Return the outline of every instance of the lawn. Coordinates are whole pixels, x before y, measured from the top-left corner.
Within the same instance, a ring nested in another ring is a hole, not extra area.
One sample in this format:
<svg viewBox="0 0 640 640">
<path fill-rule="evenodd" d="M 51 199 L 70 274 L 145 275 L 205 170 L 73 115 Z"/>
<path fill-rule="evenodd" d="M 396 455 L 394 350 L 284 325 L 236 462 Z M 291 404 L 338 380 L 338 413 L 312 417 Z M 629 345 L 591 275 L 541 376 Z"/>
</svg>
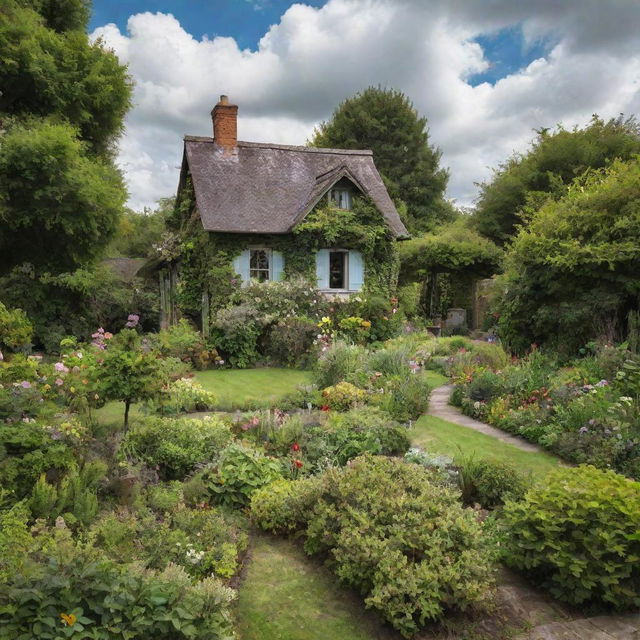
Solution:
<svg viewBox="0 0 640 640">
<path fill-rule="evenodd" d="M 222 410 L 277 406 L 278 399 L 295 390 L 297 386 L 311 383 L 311 372 L 292 369 L 278 368 L 258 368 L 239 370 L 212 370 L 196 372 L 195 378 L 204 388 L 216 394 L 218 398 L 218 408 Z"/>
<path fill-rule="evenodd" d="M 423 373 L 423 375 L 427 380 L 432 388 L 440 386 L 448 382 L 448 378 L 442 374 L 435 371 L 425 370 Z"/>
<path fill-rule="evenodd" d="M 361 601 L 357 596 L 341 588 L 334 576 L 318 562 L 307 557 L 296 543 L 288 540 L 260 534 L 254 537 L 248 567 L 239 591 L 238 608 L 239 633 L 241 640 L 394 640 L 400 637 L 383 628 L 372 614 L 365 611 Z"/>
<path fill-rule="evenodd" d="M 491 458 L 508 461 L 512 463 L 523 472 L 532 474 L 537 477 L 542 477 L 562 463 L 559 459 L 550 454 L 523 451 L 510 444 L 498 440 L 492 437 L 465 427 L 428 415 L 424 415 L 417 420 L 412 430 L 412 443 L 428 451 L 453 457 L 460 455 L 474 455 L 478 458 Z"/>
</svg>

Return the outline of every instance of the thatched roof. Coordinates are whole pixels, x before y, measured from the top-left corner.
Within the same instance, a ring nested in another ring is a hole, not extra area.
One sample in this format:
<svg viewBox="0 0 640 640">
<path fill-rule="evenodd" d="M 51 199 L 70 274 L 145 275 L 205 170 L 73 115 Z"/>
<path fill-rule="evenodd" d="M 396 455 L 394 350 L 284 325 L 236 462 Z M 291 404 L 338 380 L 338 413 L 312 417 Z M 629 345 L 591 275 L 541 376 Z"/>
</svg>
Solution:
<svg viewBox="0 0 640 640">
<path fill-rule="evenodd" d="M 339 180 L 346 178 L 373 201 L 385 218 L 393 234 L 398 237 L 407 237 L 408 233 L 403 224 L 376 168 L 371 151 L 331 149 L 242 142 L 232 149 L 214 143 L 212 138 L 186 136 L 182 178 L 189 172 L 193 182 L 197 207 L 205 230 L 218 232 L 276 234 L 289 233 L 307 214 L 325 193 Z"/>
</svg>

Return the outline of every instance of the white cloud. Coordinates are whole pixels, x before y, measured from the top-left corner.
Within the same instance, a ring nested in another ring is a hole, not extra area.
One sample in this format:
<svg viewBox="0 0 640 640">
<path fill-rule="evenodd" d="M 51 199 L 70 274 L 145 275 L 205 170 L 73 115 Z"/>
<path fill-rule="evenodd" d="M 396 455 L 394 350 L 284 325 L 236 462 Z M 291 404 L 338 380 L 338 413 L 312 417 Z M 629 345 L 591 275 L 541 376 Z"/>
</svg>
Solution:
<svg viewBox="0 0 640 640">
<path fill-rule="evenodd" d="M 491 169 L 516 150 L 524 150 L 535 129 L 545 126 L 584 124 L 594 112 L 606 117 L 640 112 L 640 36 L 635 28 L 640 18 L 640 6 L 630 0 L 564 0 L 540 0 L 530 4 L 507 0 L 331 0 L 321 8 L 293 4 L 261 40 L 256 51 L 241 50 L 233 38 L 194 39 L 172 15 L 143 13 L 130 17 L 125 35 L 112 24 L 96 29 L 91 37 L 101 37 L 128 66 L 136 83 L 134 103 L 120 147 L 120 161 L 126 173 L 133 207 L 140 208 L 176 191 L 183 134 L 211 135 L 210 111 L 219 94 L 226 93 L 239 107 L 239 137 L 245 140 L 303 144 L 319 121 L 326 119 L 341 100 L 372 84 L 398 88 L 409 96 L 420 113 L 428 117 L 432 140 L 443 149 L 443 164 L 450 167 L 449 195 L 467 205 L 477 192 L 473 183 L 488 178 Z M 556 43 L 549 55 L 492 85 L 470 86 L 467 79 L 489 65 L 474 37 L 519 25 L 528 44 L 544 38 Z"/>
</svg>

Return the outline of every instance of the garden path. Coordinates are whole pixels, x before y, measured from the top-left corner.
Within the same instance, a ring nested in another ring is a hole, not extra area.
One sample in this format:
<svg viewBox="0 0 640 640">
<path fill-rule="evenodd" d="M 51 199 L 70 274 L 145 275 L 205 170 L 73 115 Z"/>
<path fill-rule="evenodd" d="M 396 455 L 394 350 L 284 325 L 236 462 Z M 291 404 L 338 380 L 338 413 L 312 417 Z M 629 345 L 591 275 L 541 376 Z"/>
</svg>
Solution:
<svg viewBox="0 0 640 640">
<path fill-rule="evenodd" d="M 524 451 L 533 452 L 543 452 L 542 448 L 519 437 L 508 434 L 501 430 L 462 414 L 459 409 L 448 404 L 453 389 L 453 385 L 443 385 L 434 389 L 431 394 L 428 414 L 458 425 L 469 428 L 510 444 Z"/>
</svg>

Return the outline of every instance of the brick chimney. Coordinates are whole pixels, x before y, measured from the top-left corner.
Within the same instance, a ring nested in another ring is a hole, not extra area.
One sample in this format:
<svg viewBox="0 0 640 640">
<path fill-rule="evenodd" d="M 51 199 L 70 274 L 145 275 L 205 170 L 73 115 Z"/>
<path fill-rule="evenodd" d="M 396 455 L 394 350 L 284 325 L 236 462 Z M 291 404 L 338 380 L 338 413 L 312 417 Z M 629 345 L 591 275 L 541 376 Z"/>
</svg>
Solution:
<svg viewBox="0 0 640 640">
<path fill-rule="evenodd" d="M 221 95 L 220 100 L 214 107 L 211 113 L 213 122 L 213 136 L 214 142 L 224 147 L 232 148 L 237 146 L 237 116 L 238 106 L 230 104 L 227 95 Z"/>
</svg>

